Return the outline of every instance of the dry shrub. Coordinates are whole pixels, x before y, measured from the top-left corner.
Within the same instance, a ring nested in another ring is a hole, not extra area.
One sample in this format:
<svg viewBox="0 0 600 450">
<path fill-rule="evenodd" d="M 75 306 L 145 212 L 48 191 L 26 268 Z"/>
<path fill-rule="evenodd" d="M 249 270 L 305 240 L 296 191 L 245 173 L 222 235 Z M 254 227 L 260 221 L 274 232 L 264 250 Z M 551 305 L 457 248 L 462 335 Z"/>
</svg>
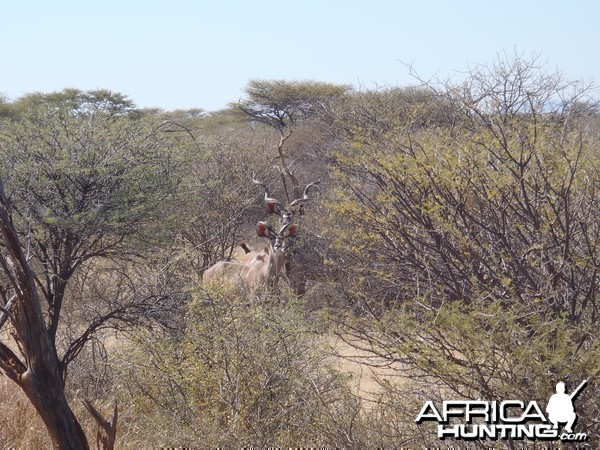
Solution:
<svg viewBox="0 0 600 450">
<path fill-rule="evenodd" d="M 200 444 L 228 448 L 276 446 L 325 446 L 351 448 L 399 443 L 399 438 L 392 425 L 399 422 L 395 411 L 383 403 L 369 402 L 352 392 L 349 375 L 336 370 L 326 338 L 302 305 L 290 299 L 276 298 L 265 294 L 250 296 L 238 291 L 236 296 L 218 291 L 197 291 L 186 318 L 185 329 L 178 338 L 159 336 L 156 332 L 139 334 L 136 343 L 122 348 L 113 362 L 122 384 L 118 388 L 122 410 L 119 440 L 126 449 L 141 445 L 196 446 Z"/>
</svg>

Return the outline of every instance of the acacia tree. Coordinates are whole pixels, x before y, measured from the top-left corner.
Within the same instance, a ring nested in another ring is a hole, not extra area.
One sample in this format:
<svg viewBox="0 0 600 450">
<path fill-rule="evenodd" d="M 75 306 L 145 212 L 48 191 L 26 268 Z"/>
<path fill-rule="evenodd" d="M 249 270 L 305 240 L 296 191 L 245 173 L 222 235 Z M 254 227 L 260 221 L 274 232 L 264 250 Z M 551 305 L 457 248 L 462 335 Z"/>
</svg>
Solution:
<svg viewBox="0 0 600 450">
<path fill-rule="evenodd" d="M 291 136 L 300 125 L 319 115 L 328 108 L 329 104 L 341 98 L 350 90 L 350 86 L 310 81 L 251 80 L 245 90 L 247 97 L 236 105 L 251 119 L 266 125 L 277 131 L 279 140 L 276 146 L 277 153 L 272 159 L 277 162 L 287 201 L 291 201 L 302 198 L 303 190 L 292 167 L 291 162 L 294 158 L 294 149 L 289 147 L 288 143 Z M 290 193 L 287 185 L 288 181 L 292 185 Z"/>
<path fill-rule="evenodd" d="M 116 305 L 87 324 L 80 324 L 81 334 L 68 342 L 62 342 L 60 334 L 61 315 L 64 310 L 69 283 L 79 268 L 97 258 L 123 258 L 141 251 L 145 245 L 144 232 L 156 216 L 172 185 L 172 150 L 152 125 L 139 116 L 124 97 L 105 91 L 82 92 L 70 90 L 47 95 L 35 94 L 24 98 L 15 105 L 15 119 L 4 123 L 0 139 L 0 156 L 4 163 L 1 174 L 10 197 L 2 189 L 0 217 L 4 241 L 0 259 L 4 275 L 0 282 L 4 316 L 10 318 L 17 350 L 0 341 L 0 368 L 23 389 L 45 422 L 54 446 L 58 448 L 88 448 L 84 436 L 65 399 L 64 390 L 68 366 L 94 334 L 112 322 L 122 320 L 131 321 L 135 312 L 140 312 L 147 297 Z M 161 235 L 155 224 L 152 229 L 153 235 Z"/>
</svg>

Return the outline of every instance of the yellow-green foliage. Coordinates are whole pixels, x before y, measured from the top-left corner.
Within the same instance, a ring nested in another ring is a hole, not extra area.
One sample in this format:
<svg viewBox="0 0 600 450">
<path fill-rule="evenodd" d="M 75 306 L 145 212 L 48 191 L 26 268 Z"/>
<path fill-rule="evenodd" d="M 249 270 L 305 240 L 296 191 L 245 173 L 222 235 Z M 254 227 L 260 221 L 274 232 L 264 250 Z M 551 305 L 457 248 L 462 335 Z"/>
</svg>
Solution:
<svg viewBox="0 0 600 450">
<path fill-rule="evenodd" d="M 570 86 L 538 74 L 518 60 L 513 66 L 501 65 L 498 72 L 480 73 L 460 86 L 427 86 L 443 100 L 441 106 L 452 104 L 452 121 L 418 126 L 423 109 L 408 103 L 401 116 L 366 101 L 343 117 L 350 142 L 336 153 L 336 176 L 340 185 L 331 201 L 331 224 L 340 224 L 341 231 L 334 234 L 334 244 L 348 265 L 345 282 L 339 284 L 355 311 L 346 318 L 347 329 L 361 342 L 368 342 L 373 353 L 387 361 L 405 363 L 406 375 L 425 381 L 421 389 L 431 395 L 451 394 L 459 398 L 498 400 L 513 398 L 544 400 L 552 393 L 555 382 L 562 380 L 571 385 L 599 376 L 600 358 L 597 322 L 599 312 L 598 279 L 600 207 L 597 134 L 587 127 L 588 120 L 571 106 L 582 92 L 573 94 Z M 599 434 L 597 388 L 589 388 L 581 402 L 582 427 L 597 443 Z"/>
<path fill-rule="evenodd" d="M 572 318 L 590 319 L 597 306 L 594 292 L 597 251 L 593 243 L 598 239 L 600 213 L 597 188 L 600 178 L 596 161 L 598 156 L 595 137 L 585 130 L 583 121 L 566 111 L 556 112 L 535 111 L 528 114 L 508 109 L 486 110 L 467 97 L 452 100 L 461 104 L 465 111 L 456 110 L 455 123 L 421 128 L 410 127 L 412 121 L 403 116 L 395 122 L 390 117 L 378 134 L 381 122 L 364 121 L 364 108 L 355 112 L 351 141 L 338 152 L 335 174 L 341 186 L 331 198 L 332 222 L 345 224 L 334 236 L 335 243 L 353 260 L 355 271 L 387 282 L 377 284 L 377 296 L 396 298 L 400 296 L 427 298 L 434 308 L 446 299 L 475 300 L 482 291 L 488 293 L 490 300 L 507 302 L 545 298 L 555 313 L 569 312 Z M 387 115 L 385 110 L 370 112 L 370 116 Z M 413 117 L 418 117 L 421 111 L 416 107 Z M 492 90 L 488 96 L 501 95 Z M 398 283 L 389 282 L 394 276 Z"/>
</svg>

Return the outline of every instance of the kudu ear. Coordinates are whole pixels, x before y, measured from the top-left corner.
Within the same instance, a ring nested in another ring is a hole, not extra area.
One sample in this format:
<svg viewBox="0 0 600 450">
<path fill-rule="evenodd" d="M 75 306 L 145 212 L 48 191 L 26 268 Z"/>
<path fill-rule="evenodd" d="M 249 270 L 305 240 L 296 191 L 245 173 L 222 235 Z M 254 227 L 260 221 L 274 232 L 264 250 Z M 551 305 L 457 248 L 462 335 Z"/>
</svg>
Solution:
<svg viewBox="0 0 600 450">
<path fill-rule="evenodd" d="M 263 237 L 270 239 L 274 238 L 275 234 L 272 228 L 268 223 L 262 222 L 258 222 L 257 224 L 256 231 L 258 236 Z"/>
<path fill-rule="evenodd" d="M 281 203 L 278 201 L 273 201 L 273 199 L 268 199 L 265 203 L 265 207 L 268 213 L 272 214 L 281 215 L 282 209 Z"/>
<path fill-rule="evenodd" d="M 243 250 L 245 254 L 251 253 L 251 249 L 248 247 L 246 243 L 242 241 L 238 244 Z"/>
<path fill-rule="evenodd" d="M 284 228 L 282 236 L 284 239 L 290 237 L 295 237 L 297 234 L 299 230 L 299 226 L 297 224 L 293 223 L 288 225 Z"/>
<path fill-rule="evenodd" d="M 265 204 L 265 208 L 268 213 L 272 214 L 281 215 L 283 211 L 283 207 L 282 203 L 278 200 L 274 198 L 270 197 L 269 189 L 266 184 L 256 179 L 253 174 L 252 182 L 257 185 L 263 187 L 265 194 L 264 198 Z"/>
</svg>

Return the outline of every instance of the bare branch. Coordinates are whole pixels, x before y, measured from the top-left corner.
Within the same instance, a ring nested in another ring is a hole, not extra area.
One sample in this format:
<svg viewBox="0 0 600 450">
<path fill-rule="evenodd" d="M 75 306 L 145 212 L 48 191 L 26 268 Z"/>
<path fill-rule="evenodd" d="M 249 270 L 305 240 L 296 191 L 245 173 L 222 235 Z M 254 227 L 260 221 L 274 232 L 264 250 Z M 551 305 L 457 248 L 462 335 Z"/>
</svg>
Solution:
<svg viewBox="0 0 600 450">
<path fill-rule="evenodd" d="M 17 296 L 18 295 L 14 294 L 13 295 L 6 304 L 7 305 L 0 305 L 0 331 L 8 318 L 14 319 L 14 317 L 11 311 L 12 305 L 15 300 L 16 300 Z"/>
<path fill-rule="evenodd" d="M 100 428 L 97 434 L 97 441 L 98 449 L 101 443 L 103 450 L 113 450 L 115 445 L 117 428 L 118 410 L 117 402 L 115 399 L 113 413 L 111 422 L 103 417 L 103 416 L 89 399 L 84 398 L 82 402 L 88 411 L 92 416 Z M 105 435 L 101 435 L 103 430 Z"/>
</svg>

